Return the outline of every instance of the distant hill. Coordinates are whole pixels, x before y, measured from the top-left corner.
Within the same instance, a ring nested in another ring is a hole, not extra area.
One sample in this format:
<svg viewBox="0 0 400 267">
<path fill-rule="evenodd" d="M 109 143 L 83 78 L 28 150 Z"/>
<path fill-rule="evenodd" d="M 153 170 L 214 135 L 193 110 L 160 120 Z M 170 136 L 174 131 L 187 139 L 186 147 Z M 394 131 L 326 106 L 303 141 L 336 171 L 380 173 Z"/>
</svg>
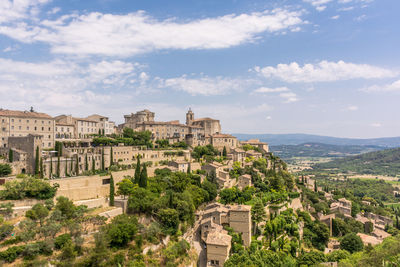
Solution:
<svg viewBox="0 0 400 267">
<path fill-rule="evenodd" d="M 347 157 L 339 159 L 324 163 L 321 163 L 313 165 L 313 171 L 320 171 L 329 170 L 335 172 L 355 172 L 361 174 L 386 175 L 395 176 L 400 174 L 400 148 L 396 148 L 394 149 L 388 149 L 380 151 L 371 152 L 363 154 L 356 156 Z"/>
<path fill-rule="evenodd" d="M 360 154 L 374 151 L 383 150 L 383 147 L 375 146 L 346 145 L 336 145 L 317 143 L 303 143 L 305 144 L 293 145 L 286 145 L 270 146 L 270 150 L 275 154 L 280 157 L 284 159 L 289 159 L 295 157 L 328 157 L 332 158 L 339 157 L 352 156 Z"/>
<path fill-rule="evenodd" d="M 377 146 L 389 148 L 400 147 L 400 137 L 375 138 L 371 139 L 363 139 L 343 138 L 339 138 L 326 136 L 303 134 L 242 134 L 233 134 L 241 140 L 256 139 L 269 143 L 270 146 L 283 145 L 297 145 L 307 143 L 318 143 L 336 145 L 344 146 L 347 145 L 370 146 Z"/>
</svg>

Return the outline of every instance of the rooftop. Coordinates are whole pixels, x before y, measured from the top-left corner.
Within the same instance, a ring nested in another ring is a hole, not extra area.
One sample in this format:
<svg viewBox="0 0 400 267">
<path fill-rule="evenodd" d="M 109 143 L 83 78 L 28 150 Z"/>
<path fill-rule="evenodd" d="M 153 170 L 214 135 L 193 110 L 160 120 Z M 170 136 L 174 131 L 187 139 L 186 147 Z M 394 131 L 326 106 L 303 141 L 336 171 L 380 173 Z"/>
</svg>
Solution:
<svg viewBox="0 0 400 267">
<path fill-rule="evenodd" d="M 208 245 L 213 244 L 211 245 L 229 246 L 231 245 L 231 241 L 232 237 L 230 235 L 229 236 L 225 230 L 221 231 L 212 231 L 207 235 L 206 244 Z"/>
<path fill-rule="evenodd" d="M 38 118 L 53 119 L 51 116 L 45 113 L 41 113 L 32 111 L 22 111 L 10 110 L 0 109 L 0 116 L 16 117 L 31 118 Z"/>
</svg>

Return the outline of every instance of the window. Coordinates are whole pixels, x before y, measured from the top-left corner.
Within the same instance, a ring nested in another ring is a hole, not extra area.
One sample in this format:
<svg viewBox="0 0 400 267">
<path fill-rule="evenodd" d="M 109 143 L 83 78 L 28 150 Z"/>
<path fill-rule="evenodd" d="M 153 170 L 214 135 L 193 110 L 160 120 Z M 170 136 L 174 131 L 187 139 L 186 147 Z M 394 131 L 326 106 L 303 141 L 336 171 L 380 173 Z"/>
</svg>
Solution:
<svg viewBox="0 0 400 267">
<path fill-rule="evenodd" d="M 29 126 L 27 126 L 27 130 L 29 130 Z"/>
<path fill-rule="evenodd" d="M 14 119 L 10 120 L 13 122 L 14 122 Z"/>
<path fill-rule="evenodd" d="M 5 126 L 4 128 L 3 126 L 2 131 L 4 131 L 5 133 L 6 129 Z"/>
<path fill-rule="evenodd" d="M 21 126 L 19 126 L 19 130 L 21 130 Z"/>
<path fill-rule="evenodd" d="M 49 141 L 48 146 L 49 147 L 51 147 L 51 143 Z"/>
<path fill-rule="evenodd" d="M 59 128 L 55 127 L 55 131 L 58 131 L 58 129 Z"/>
<path fill-rule="evenodd" d="M 29 120 L 27 120 L 27 123 L 29 123 Z"/>
<path fill-rule="evenodd" d="M 48 131 L 51 131 L 51 127 L 47 128 L 50 130 Z"/>
<path fill-rule="evenodd" d="M 106 179 L 103 179 L 102 182 L 103 185 L 108 184 L 110 184 L 110 178 Z"/>
<path fill-rule="evenodd" d="M 37 129 L 36 125 L 34 128 L 35 132 Z"/>
<path fill-rule="evenodd" d="M 42 124 L 44 124 L 44 121 L 42 121 Z"/>
<path fill-rule="evenodd" d="M 42 131 L 44 131 L 44 127 L 42 127 Z"/>
</svg>

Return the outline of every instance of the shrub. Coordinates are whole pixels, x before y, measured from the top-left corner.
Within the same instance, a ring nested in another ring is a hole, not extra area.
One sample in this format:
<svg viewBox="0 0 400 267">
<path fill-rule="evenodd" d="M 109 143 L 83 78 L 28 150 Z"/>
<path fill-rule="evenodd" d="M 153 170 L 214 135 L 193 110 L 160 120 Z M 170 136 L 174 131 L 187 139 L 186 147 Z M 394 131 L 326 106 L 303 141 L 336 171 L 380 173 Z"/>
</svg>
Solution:
<svg viewBox="0 0 400 267">
<path fill-rule="evenodd" d="M 62 249 L 63 247 L 67 242 L 72 240 L 71 237 L 72 236 L 68 233 L 64 234 L 63 234 L 55 238 L 54 245 L 56 249 Z"/>
<path fill-rule="evenodd" d="M 0 164 L 0 177 L 5 176 L 11 174 L 12 170 L 10 165 L 8 164 Z"/>
<path fill-rule="evenodd" d="M 0 226 L 0 241 L 4 240 L 7 237 L 11 234 L 14 228 L 14 226 L 9 224 L 4 224 Z"/>
<path fill-rule="evenodd" d="M 22 254 L 22 253 L 25 249 L 25 246 L 12 246 L 14 247 L 9 247 L 7 250 L 0 252 L 0 259 L 10 263 L 14 261 L 18 256 Z"/>
</svg>

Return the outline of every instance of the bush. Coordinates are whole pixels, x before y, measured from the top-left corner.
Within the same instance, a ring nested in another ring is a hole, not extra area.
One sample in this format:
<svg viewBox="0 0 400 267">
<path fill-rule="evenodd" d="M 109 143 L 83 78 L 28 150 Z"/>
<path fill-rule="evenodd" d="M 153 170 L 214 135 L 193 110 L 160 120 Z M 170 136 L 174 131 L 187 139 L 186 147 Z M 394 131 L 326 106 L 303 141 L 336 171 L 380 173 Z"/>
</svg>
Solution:
<svg viewBox="0 0 400 267">
<path fill-rule="evenodd" d="M 0 252 L 0 259 L 10 263 L 14 261 L 18 256 L 22 254 L 22 253 L 25 249 L 25 246 L 12 246 L 14 247 L 9 247 L 7 250 Z"/>
<path fill-rule="evenodd" d="M 52 186 L 47 182 L 40 179 L 32 178 L 24 178 L 20 181 L 17 180 L 6 182 L 4 186 L 5 190 L 1 191 L 0 198 L 7 200 L 15 200 L 27 198 L 44 199 L 50 199 L 54 197 L 56 193 L 57 189 L 57 185 Z"/>
<path fill-rule="evenodd" d="M 62 249 L 63 247 L 67 242 L 72 240 L 71 237 L 72 236 L 68 233 L 64 234 L 63 234 L 55 238 L 54 245 L 56 249 Z"/>
<path fill-rule="evenodd" d="M 355 252 L 360 251 L 363 249 L 363 243 L 361 239 L 357 234 L 352 232 L 352 233 L 347 234 L 341 239 L 340 244 L 340 248 L 348 251 L 351 253 Z"/>
<path fill-rule="evenodd" d="M 10 173 L 11 175 L 12 170 L 10 165 L 8 164 L 0 164 L 0 177 L 9 175 Z"/>
<path fill-rule="evenodd" d="M 4 224 L 0 226 L 0 241 L 1 241 L 8 237 L 12 232 L 14 228 L 14 226 L 10 224 Z"/>
</svg>

